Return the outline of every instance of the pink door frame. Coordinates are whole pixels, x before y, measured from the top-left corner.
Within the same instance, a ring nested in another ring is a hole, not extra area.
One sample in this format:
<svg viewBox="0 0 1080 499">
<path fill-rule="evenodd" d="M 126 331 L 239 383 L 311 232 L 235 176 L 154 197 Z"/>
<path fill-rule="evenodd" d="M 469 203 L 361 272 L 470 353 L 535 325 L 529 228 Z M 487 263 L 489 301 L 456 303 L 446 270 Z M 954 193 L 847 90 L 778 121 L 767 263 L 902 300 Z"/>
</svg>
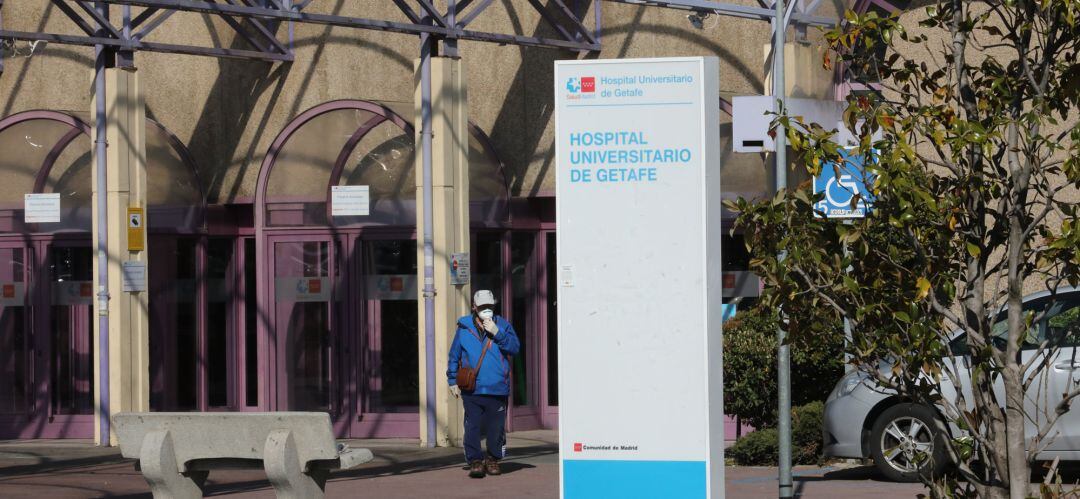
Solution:
<svg viewBox="0 0 1080 499">
<path fill-rule="evenodd" d="M 371 438 L 386 435 L 419 439 L 419 407 L 413 412 L 377 412 L 369 410 L 370 395 L 377 390 L 381 391 L 382 381 L 380 361 L 375 357 L 382 347 L 381 301 L 367 295 L 366 280 L 374 274 L 368 263 L 372 261 L 368 243 L 379 241 L 416 241 L 415 229 L 369 229 L 356 231 L 351 239 L 353 243 L 361 248 L 359 253 L 353 250 L 354 261 L 359 257 L 358 265 L 353 265 L 354 274 L 352 281 L 355 285 L 352 299 L 363 303 L 363 319 L 360 323 L 365 324 L 365 331 L 357 337 L 367 344 L 357 345 L 356 352 L 363 355 L 364 368 L 356 369 L 357 389 L 356 404 L 358 417 L 352 425 L 352 435 L 356 438 Z M 366 380 L 362 374 L 364 369 L 372 375 Z"/>
<path fill-rule="evenodd" d="M 37 231 L 44 228 L 35 224 L 24 224 L 18 217 L 4 218 L 4 233 L 0 234 L 0 245 L 16 244 L 25 248 L 27 267 L 27 331 L 31 331 L 35 350 L 31 359 L 33 376 L 33 400 L 29 410 L 34 411 L 22 424 L 7 424 L 0 420 L 0 438 L 91 438 L 93 434 L 92 414 L 54 414 L 51 406 L 53 395 L 49 384 L 53 367 L 64 352 L 53 352 L 51 337 L 51 326 L 53 318 L 51 314 L 52 296 L 48 257 L 50 245 L 90 247 L 89 230 L 51 233 Z M 52 110 L 33 110 L 17 113 L 0 119 L 0 132 L 18 124 L 36 120 L 45 120 L 60 123 L 71 128 L 51 148 L 38 168 L 32 189 L 35 194 L 45 192 L 53 166 L 67 147 L 78 137 L 92 134 L 89 125 L 73 115 Z M 167 142 L 188 168 L 200 192 L 200 202 L 189 215 L 188 221 L 201 218 L 205 206 L 205 193 L 193 158 L 183 143 L 170 131 L 155 120 L 147 118 L 146 122 L 164 134 Z M 92 355 L 91 351 L 83 352 L 75 351 L 74 355 Z M 155 219 L 154 207 L 151 205 L 151 220 Z M 77 343 L 76 349 L 91 347 Z M 91 324 L 75 326 L 91 328 Z M 97 371 L 95 366 L 91 375 Z"/>
<path fill-rule="evenodd" d="M 274 279 L 277 275 L 275 250 L 279 243 L 319 242 L 328 244 L 328 276 L 334 285 L 327 307 L 331 347 L 330 389 L 331 411 L 336 434 L 343 437 L 365 438 L 391 436 L 416 438 L 419 434 L 419 412 L 375 412 L 368 409 L 368 394 L 379 385 L 378 362 L 372 356 L 372 349 L 377 347 L 380 325 L 378 314 L 378 301 L 366 296 L 364 284 L 370 270 L 366 268 L 368 242 L 382 240 L 415 240 L 414 231 L 368 229 L 364 230 L 283 229 L 265 231 L 266 272 L 260 272 L 266 287 L 260 307 L 262 318 L 258 327 L 262 388 L 266 402 L 259 405 L 261 410 L 288 410 L 288 375 L 283 367 L 288 358 L 284 342 L 277 341 L 276 331 L 280 331 Z"/>
<path fill-rule="evenodd" d="M 38 267 L 32 263 L 36 259 L 33 242 L 3 238 L 0 242 L 0 250 L 14 252 L 21 251 L 22 269 L 15 269 L 12 262 L 2 262 L 6 265 L 12 265 L 10 276 L 4 269 L 4 280 L 23 284 L 25 292 L 22 307 L 22 324 L 12 324 L 8 332 L 12 334 L 20 334 L 14 329 L 22 327 L 22 352 L 16 352 L 16 356 L 21 356 L 21 366 L 13 364 L 20 361 L 16 358 L 11 359 L 13 374 L 16 369 L 21 370 L 24 378 L 21 389 L 13 389 L 12 396 L 22 395 L 23 399 L 20 403 L 12 397 L 11 404 L 22 404 L 22 413 L 17 412 L 19 408 L 13 408 L 12 412 L 0 414 L 0 438 L 47 438 L 55 436 L 47 428 L 47 415 L 39 409 L 47 399 L 43 401 L 40 395 L 47 390 L 47 385 L 42 386 L 43 378 L 39 372 L 39 364 L 36 360 L 38 335 L 32 334 L 33 314 L 36 309 L 31 290 L 36 283 L 30 282 L 34 273 L 32 269 Z"/>
<path fill-rule="evenodd" d="M 49 272 L 50 248 L 55 247 L 90 247 L 90 241 L 81 235 L 58 234 L 30 236 L 0 236 L 0 248 L 22 250 L 24 266 L 22 280 L 25 286 L 24 325 L 26 351 L 24 361 L 28 376 L 26 410 L 23 415 L 9 414 L 0 416 L 0 438 L 24 439 L 31 438 L 93 438 L 93 414 L 58 414 L 53 405 L 53 369 L 62 353 L 53 349 L 52 332 L 53 313 L 52 281 Z M 66 381 L 72 383 L 71 389 L 76 392 L 82 385 L 92 383 L 92 379 L 79 380 L 74 377 Z M 73 354 L 91 356 L 90 345 L 80 343 Z M 77 320 L 74 327 L 81 328 L 88 334 L 91 324 Z"/>
<path fill-rule="evenodd" d="M 90 342 L 77 342 L 72 352 L 61 352 L 52 341 L 53 323 L 57 318 L 53 315 L 54 297 L 52 290 L 53 280 L 49 273 L 53 265 L 53 248 L 82 248 L 90 251 L 90 240 L 83 238 L 72 239 L 60 237 L 44 239 L 37 242 L 35 251 L 37 270 L 34 274 L 40 284 L 33 286 L 35 303 L 39 304 L 34 312 L 34 322 L 44 327 L 35 326 L 36 346 L 39 352 L 46 352 L 45 357 L 50 360 L 35 368 L 43 379 L 44 391 L 39 393 L 38 398 L 47 400 L 47 411 L 49 434 L 62 438 L 92 438 L 94 430 L 93 422 L 93 350 Z M 77 392 L 82 384 L 89 398 L 90 412 L 81 414 L 59 414 L 59 408 L 54 407 L 55 390 L 65 381 Z M 53 370 L 61 364 L 60 357 L 66 354 L 89 357 L 89 370 L 86 374 L 86 379 L 78 379 L 78 375 L 70 375 L 67 380 L 55 380 L 57 387 L 48 386 L 53 377 Z M 78 317 L 73 325 L 73 336 L 92 336 L 93 326 L 86 316 L 69 310 L 72 318 Z M 93 304 L 71 305 L 87 311 L 92 308 Z"/>
</svg>

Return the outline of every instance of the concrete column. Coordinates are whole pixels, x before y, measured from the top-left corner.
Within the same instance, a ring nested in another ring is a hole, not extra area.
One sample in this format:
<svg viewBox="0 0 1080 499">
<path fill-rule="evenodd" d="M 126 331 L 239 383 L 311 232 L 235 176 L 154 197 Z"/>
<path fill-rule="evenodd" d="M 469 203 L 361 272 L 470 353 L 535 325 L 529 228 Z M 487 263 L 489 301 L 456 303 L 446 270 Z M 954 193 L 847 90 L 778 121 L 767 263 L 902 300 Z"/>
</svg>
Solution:
<svg viewBox="0 0 1080 499">
<path fill-rule="evenodd" d="M 467 253 L 470 247 L 469 212 L 467 97 L 464 73 L 460 59 L 433 57 L 431 62 L 432 84 L 433 177 L 434 239 L 436 330 L 436 404 L 437 430 L 434 436 L 426 434 L 427 425 L 425 397 L 427 377 L 425 370 L 426 347 L 424 343 L 425 319 L 423 300 L 419 300 L 419 332 L 420 430 L 422 445 L 434 438 L 437 446 L 461 445 L 463 430 L 463 412 L 461 403 L 450 395 L 446 381 L 447 355 L 455 333 L 457 319 L 469 311 L 471 288 L 469 284 L 457 286 L 451 284 L 450 258 L 452 253 Z M 420 144 L 420 68 L 418 59 L 415 69 L 416 144 Z M 417 214 L 423 213 L 422 176 L 422 157 L 418 153 L 416 161 Z M 419 264 L 418 295 L 423 297 L 423 247 L 418 243 L 417 258 Z M 418 216 L 417 234 L 423 234 L 422 217 Z"/>
<path fill-rule="evenodd" d="M 785 76 L 784 81 L 787 98 L 799 98 L 825 100 L 833 100 L 835 96 L 834 71 L 823 68 L 823 58 L 826 49 L 819 45 L 814 45 L 804 42 L 794 41 L 785 44 L 784 60 Z M 772 45 L 767 43 L 764 47 L 765 70 L 764 95 L 772 95 L 773 91 L 772 76 L 773 66 L 771 54 Z M 786 185 L 793 188 L 812 178 L 803 169 L 788 170 Z M 768 185 L 775 186 L 775 154 L 767 154 Z M 788 159 L 793 157 L 789 152 Z"/>
<path fill-rule="evenodd" d="M 138 74 L 135 70 L 107 69 L 105 102 L 107 129 L 107 191 L 108 267 L 109 363 L 109 397 L 111 413 L 149 410 L 148 325 L 147 292 L 123 291 L 122 262 L 147 262 L 147 251 L 131 249 L 146 246 L 145 237 L 138 241 L 139 231 L 130 220 L 131 209 L 142 209 L 140 223 L 144 237 L 146 223 L 146 174 L 145 107 Z M 99 340 L 101 333 L 95 320 L 95 366 L 97 366 Z M 97 244 L 98 212 L 94 210 L 94 248 Z M 99 378 L 95 376 L 95 401 L 100 400 Z M 108 416 L 100 413 L 100 404 L 95 403 L 95 419 Z M 95 438 L 100 444 L 103 438 L 95 424 Z M 110 439 L 113 446 L 117 443 L 114 429 Z M 97 262 L 95 258 L 94 275 L 97 290 Z M 95 300 L 95 314 L 103 313 Z M 100 193 L 94 187 L 94 205 Z M 98 166 L 95 161 L 93 175 Z"/>
<path fill-rule="evenodd" d="M 834 71 L 825 69 L 823 65 L 824 47 L 803 42 L 790 42 L 785 45 L 784 59 L 786 95 L 790 98 L 805 98 L 827 100 L 833 100 L 835 95 Z M 764 49 L 766 78 L 764 84 L 764 95 L 772 95 L 772 60 L 771 56 L 772 44 L 765 44 Z"/>
</svg>

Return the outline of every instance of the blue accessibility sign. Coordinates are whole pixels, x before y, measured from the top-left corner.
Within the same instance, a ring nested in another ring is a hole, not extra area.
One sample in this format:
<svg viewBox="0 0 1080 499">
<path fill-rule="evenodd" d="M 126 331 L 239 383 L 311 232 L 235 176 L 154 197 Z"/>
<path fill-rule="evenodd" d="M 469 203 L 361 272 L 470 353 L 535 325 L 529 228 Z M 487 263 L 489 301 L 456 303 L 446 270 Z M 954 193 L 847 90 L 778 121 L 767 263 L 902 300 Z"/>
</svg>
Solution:
<svg viewBox="0 0 1080 499">
<path fill-rule="evenodd" d="M 871 208 L 874 198 L 871 188 L 875 177 L 865 167 L 867 156 L 855 154 L 854 150 L 841 148 L 840 152 L 841 162 L 837 164 L 832 162 L 824 164 L 819 175 L 814 177 L 814 194 L 824 194 L 823 199 L 814 205 L 815 214 L 819 217 L 832 218 L 864 218 Z M 870 161 L 874 162 L 878 161 L 875 154 Z"/>
</svg>

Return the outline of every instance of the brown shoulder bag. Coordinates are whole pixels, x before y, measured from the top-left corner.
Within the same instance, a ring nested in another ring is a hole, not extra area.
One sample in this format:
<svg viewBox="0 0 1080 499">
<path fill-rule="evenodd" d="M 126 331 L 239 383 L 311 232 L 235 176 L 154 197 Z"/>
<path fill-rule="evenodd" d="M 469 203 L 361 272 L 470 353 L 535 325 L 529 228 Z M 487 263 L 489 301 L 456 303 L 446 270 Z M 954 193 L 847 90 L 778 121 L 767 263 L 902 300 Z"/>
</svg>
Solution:
<svg viewBox="0 0 1080 499">
<path fill-rule="evenodd" d="M 478 360 L 475 368 L 468 367 L 463 365 L 459 367 L 457 372 L 456 385 L 463 391 L 473 391 L 476 387 L 476 379 L 483 362 L 485 356 L 491 343 L 490 339 L 489 341 L 480 340 L 484 342 L 481 355 Z"/>
</svg>

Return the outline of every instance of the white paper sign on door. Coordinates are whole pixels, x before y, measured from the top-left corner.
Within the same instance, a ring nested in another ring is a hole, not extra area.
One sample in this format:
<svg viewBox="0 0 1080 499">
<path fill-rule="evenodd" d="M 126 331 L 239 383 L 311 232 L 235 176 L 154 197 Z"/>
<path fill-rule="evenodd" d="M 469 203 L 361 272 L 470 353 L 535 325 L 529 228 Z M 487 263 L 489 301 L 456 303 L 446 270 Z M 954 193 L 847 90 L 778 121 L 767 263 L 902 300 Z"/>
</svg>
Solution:
<svg viewBox="0 0 1080 499">
<path fill-rule="evenodd" d="M 44 193 L 42 194 L 24 194 L 24 223 L 60 223 L 61 213 L 60 193 Z"/>
<path fill-rule="evenodd" d="M 364 185 L 348 186 L 332 186 L 331 191 L 331 214 L 334 217 L 351 216 L 368 216 L 370 213 L 370 193 L 369 186 Z"/>
</svg>

